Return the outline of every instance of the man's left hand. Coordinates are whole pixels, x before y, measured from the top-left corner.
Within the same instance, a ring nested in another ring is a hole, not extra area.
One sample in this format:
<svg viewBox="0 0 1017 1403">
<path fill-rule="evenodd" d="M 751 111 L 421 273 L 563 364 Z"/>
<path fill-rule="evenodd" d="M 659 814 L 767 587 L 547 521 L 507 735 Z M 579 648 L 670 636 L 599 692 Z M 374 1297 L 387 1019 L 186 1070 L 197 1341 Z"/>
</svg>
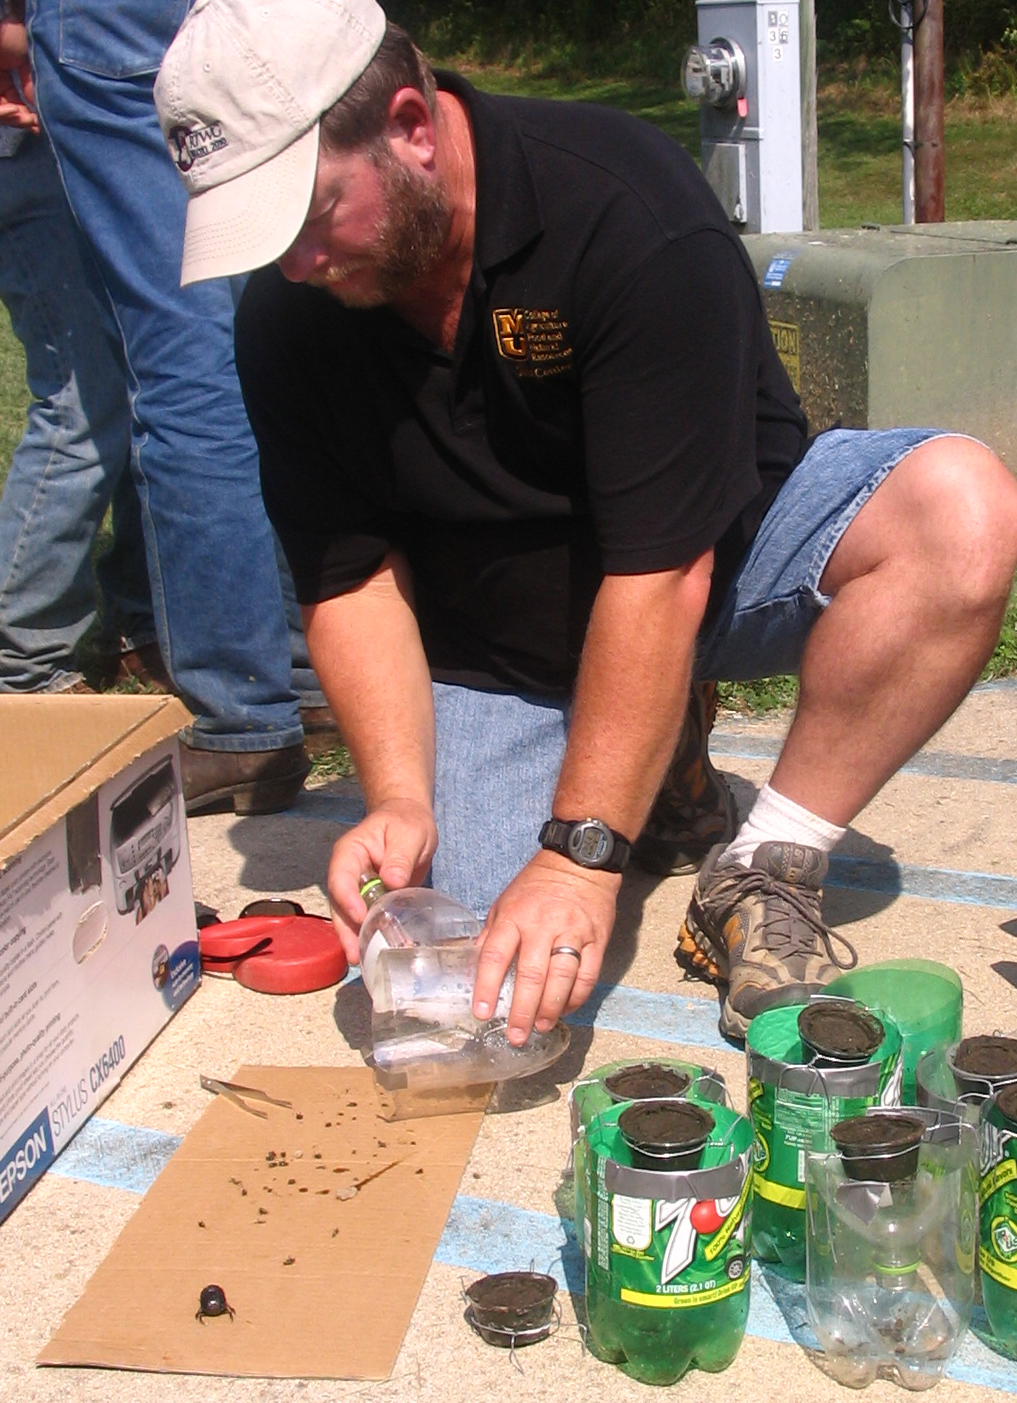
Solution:
<svg viewBox="0 0 1017 1403">
<path fill-rule="evenodd" d="M 509 966 L 516 960 L 515 986 L 507 1036 L 513 1045 L 523 1045 L 533 1028 L 546 1033 L 564 1014 L 580 1006 L 594 989 L 614 923 L 621 876 L 579 868 L 566 859 L 543 851 L 534 857 L 495 902 L 485 922 L 472 1011 L 479 1020 L 490 1017 Z"/>
</svg>

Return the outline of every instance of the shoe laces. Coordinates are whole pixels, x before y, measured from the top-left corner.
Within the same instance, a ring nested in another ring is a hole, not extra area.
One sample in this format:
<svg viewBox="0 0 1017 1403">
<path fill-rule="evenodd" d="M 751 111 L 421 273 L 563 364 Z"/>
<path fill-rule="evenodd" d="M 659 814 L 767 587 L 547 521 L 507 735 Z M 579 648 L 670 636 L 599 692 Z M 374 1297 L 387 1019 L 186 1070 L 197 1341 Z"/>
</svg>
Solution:
<svg viewBox="0 0 1017 1403">
<path fill-rule="evenodd" d="M 818 912 L 819 893 L 811 890 L 802 890 L 790 883 L 782 882 L 760 869 L 750 868 L 736 872 L 731 907 L 750 895 L 762 895 L 764 899 L 759 942 L 782 962 L 797 956 L 806 959 L 816 954 L 821 945 L 832 964 L 843 970 L 853 969 L 858 963 L 858 952 L 848 939 L 826 925 Z M 793 919 L 788 906 L 800 917 L 800 922 Z M 843 956 L 836 953 L 835 942 L 843 949 Z"/>
</svg>

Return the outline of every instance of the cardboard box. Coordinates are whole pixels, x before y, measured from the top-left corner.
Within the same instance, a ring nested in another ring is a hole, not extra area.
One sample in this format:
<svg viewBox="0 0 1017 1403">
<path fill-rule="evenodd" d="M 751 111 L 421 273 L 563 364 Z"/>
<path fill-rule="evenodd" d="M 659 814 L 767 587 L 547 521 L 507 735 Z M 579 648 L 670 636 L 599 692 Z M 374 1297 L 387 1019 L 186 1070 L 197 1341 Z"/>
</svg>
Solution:
<svg viewBox="0 0 1017 1403">
<path fill-rule="evenodd" d="M 159 696 L 0 696 L 0 1222 L 6 1217 L 199 983 L 199 960 L 177 733 L 191 719 L 179 700 Z"/>
</svg>

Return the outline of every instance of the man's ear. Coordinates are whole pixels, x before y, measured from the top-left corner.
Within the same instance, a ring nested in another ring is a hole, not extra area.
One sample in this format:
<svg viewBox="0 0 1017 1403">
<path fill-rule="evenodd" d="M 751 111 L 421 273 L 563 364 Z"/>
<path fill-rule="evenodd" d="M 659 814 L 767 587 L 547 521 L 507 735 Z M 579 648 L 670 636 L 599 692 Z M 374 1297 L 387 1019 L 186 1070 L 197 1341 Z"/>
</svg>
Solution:
<svg viewBox="0 0 1017 1403">
<path fill-rule="evenodd" d="M 389 108 L 386 135 L 393 148 L 397 153 L 401 150 L 422 166 L 430 165 L 434 157 L 436 145 L 436 134 L 435 121 L 423 94 L 413 87 L 405 87 L 398 90 L 392 97 Z"/>
</svg>

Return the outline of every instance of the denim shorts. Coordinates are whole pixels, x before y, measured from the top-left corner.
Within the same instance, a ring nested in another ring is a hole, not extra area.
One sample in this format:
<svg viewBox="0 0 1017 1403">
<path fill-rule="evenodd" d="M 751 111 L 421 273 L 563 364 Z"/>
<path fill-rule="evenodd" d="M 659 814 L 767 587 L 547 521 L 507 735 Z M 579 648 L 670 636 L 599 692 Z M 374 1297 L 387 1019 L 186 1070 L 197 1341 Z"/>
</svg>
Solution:
<svg viewBox="0 0 1017 1403">
<path fill-rule="evenodd" d="M 784 673 L 796 673 L 808 633 L 830 599 L 819 590 L 819 582 L 837 544 L 866 501 L 902 458 L 922 443 L 943 435 L 941 431 L 924 427 L 882 430 L 834 429 L 818 435 L 769 508 L 743 565 L 729 588 L 714 623 L 698 644 L 695 672 L 696 678 L 730 681 L 751 680 Z"/>
<path fill-rule="evenodd" d="M 820 434 L 771 505 L 755 541 L 697 653 L 696 674 L 700 679 L 743 680 L 796 671 L 809 630 L 830 599 L 818 590 L 822 574 L 838 542 L 862 506 L 899 461 L 918 445 L 943 434 L 935 429 L 895 429 L 883 431 L 833 430 Z M 481 915 L 537 850 L 539 828 L 549 814 L 567 739 L 568 705 L 434 683 L 437 755 L 434 807 L 440 839 L 431 874 L 434 886 L 461 899 Z"/>
</svg>

